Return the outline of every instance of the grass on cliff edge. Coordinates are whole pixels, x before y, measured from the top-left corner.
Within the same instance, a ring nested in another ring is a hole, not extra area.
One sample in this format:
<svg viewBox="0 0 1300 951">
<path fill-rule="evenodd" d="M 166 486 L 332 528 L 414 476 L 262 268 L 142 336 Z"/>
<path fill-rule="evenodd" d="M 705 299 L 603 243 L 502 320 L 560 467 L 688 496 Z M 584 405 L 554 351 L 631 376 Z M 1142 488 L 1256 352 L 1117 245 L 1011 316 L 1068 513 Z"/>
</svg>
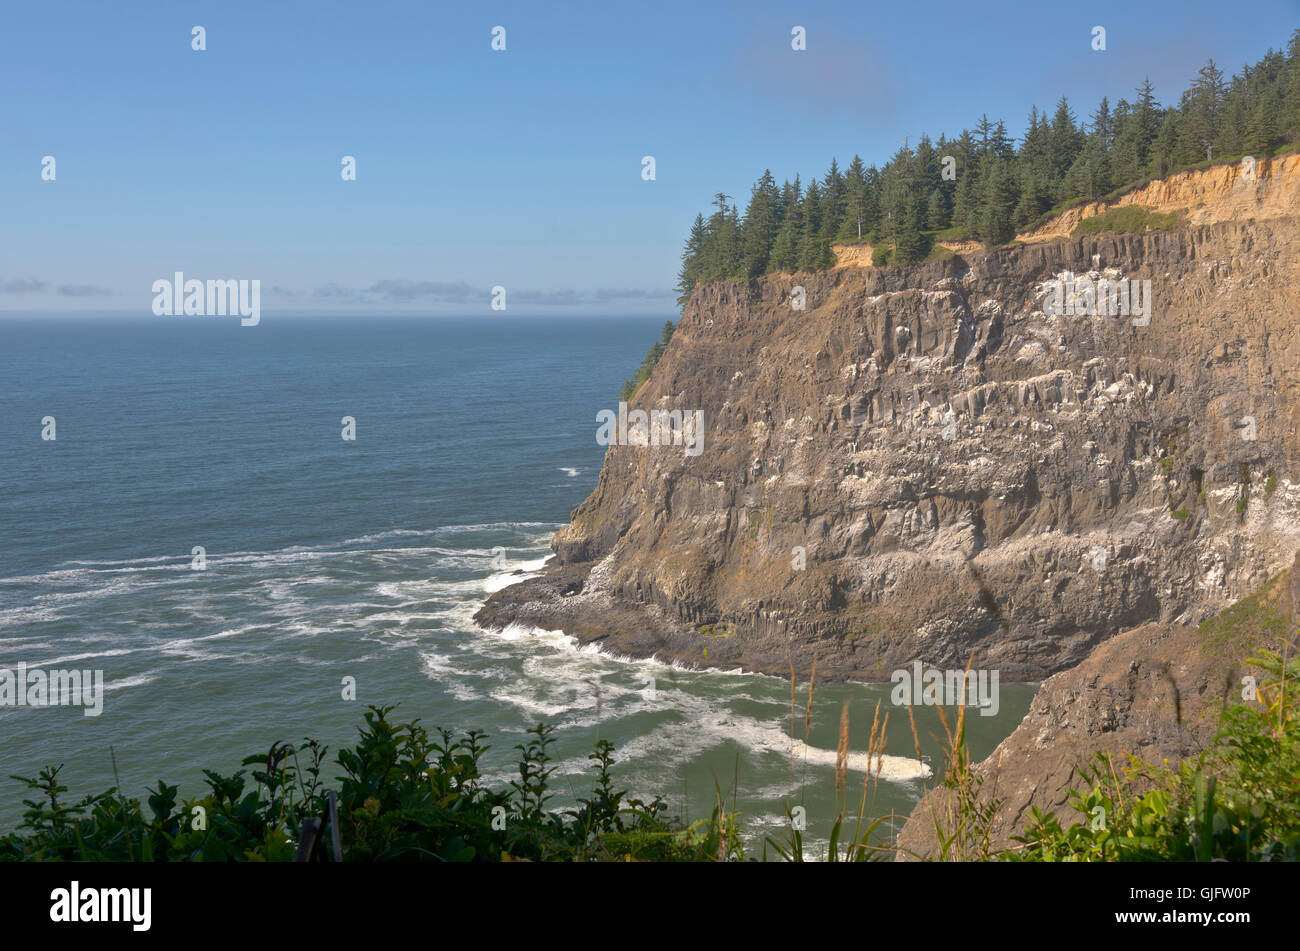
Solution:
<svg viewBox="0 0 1300 951">
<path fill-rule="evenodd" d="M 1256 592 L 1236 602 L 1218 614 L 1201 622 L 1198 628 L 1202 635 L 1201 650 L 1207 656 L 1243 657 L 1262 647 L 1283 643 L 1291 624 L 1290 601 L 1291 571 L 1284 571 L 1271 579 Z"/>
<path fill-rule="evenodd" d="M 1072 231 L 1072 235 L 1094 235 L 1104 233 L 1141 233 L 1147 231 L 1171 231 L 1180 225 L 1185 214 L 1185 209 L 1179 209 L 1166 214 L 1159 213 L 1138 204 L 1116 208 L 1112 208 L 1101 214 L 1081 220 Z"/>
</svg>

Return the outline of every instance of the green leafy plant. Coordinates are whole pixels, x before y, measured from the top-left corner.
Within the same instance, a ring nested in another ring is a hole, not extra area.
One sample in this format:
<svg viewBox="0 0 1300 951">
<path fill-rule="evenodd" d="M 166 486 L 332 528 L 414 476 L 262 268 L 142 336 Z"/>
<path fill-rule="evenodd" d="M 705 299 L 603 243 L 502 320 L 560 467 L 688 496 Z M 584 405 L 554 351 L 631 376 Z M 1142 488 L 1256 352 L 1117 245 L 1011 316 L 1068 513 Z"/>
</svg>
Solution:
<svg viewBox="0 0 1300 951">
<path fill-rule="evenodd" d="M 659 798 L 646 802 L 615 788 L 611 774 L 613 746 L 601 740 L 591 758 L 597 771 L 594 790 L 575 810 L 550 810 L 552 767 L 549 754 L 552 727 L 539 724 L 519 746 L 519 778 L 498 792 L 483 784 L 479 760 L 490 749 L 481 733 L 438 730 L 436 740 L 418 723 L 393 720 L 391 707 L 368 708 L 355 745 L 338 751 L 336 786 L 338 830 L 326 829 L 332 813 L 322 772 L 327 749 L 312 739 L 297 745 L 274 743 L 266 752 L 247 757 L 232 775 L 204 770 L 207 795 L 179 802 L 177 787 L 160 781 L 143 805 L 115 788 L 77 801 L 67 801 L 59 767 L 45 767 L 36 778 L 14 777 L 32 792 L 18 830 L 0 838 L 0 861 L 292 861 L 304 845 L 303 832 L 317 822 L 317 834 L 337 832 L 343 861 L 710 861 L 743 859 L 736 817 L 719 806 L 710 818 L 685 826 L 666 817 L 667 807 Z M 329 848 L 305 850 L 311 860 L 333 860 Z"/>
<path fill-rule="evenodd" d="M 1015 837 L 1022 847 L 1005 853 L 1004 859 L 1023 861 L 1300 861 L 1300 745 L 1297 741 L 1296 716 L 1300 672 L 1273 651 L 1260 651 L 1249 662 L 1263 678 L 1242 701 L 1226 707 L 1215 741 L 1204 753 L 1167 771 L 1132 757 L 1120 776 L 1108 755 L 1099 753 L 1092 765 L 1080 771 L 1087 784 L 1069 794 L 1072 806 L 1085 820 L 1067 825 L 1035 808 L 1025 835 Z M 1139 794 L 1133 790 L 1138 782 L 1153 787 Z"/>
<path fill-rule="evenodd" d="M 647 381 L 668 346 L 675 328 L 673 323 L 669 321 L 664 324 L 659 338 L 651 347 L 640 365 L 632 377 L 625 382 L 620 393 L 620 401 L 627 402 L 632 399 L 643 383 Z"/>
</svg>

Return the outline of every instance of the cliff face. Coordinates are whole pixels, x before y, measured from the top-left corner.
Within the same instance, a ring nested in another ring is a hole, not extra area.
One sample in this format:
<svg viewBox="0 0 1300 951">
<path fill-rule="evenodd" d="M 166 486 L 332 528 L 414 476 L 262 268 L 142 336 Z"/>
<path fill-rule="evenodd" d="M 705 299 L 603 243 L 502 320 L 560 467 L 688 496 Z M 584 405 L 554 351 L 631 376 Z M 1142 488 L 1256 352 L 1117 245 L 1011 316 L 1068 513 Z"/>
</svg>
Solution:
<svg viewBox="0 0 1300 951">
<path fill-rule="evenodd" d="M 693 457 L 680 446 L 610 446 L 596 489 L 552 542 L 558 557 L 541 577 L 496 594 L 479 617 L 483 623 L 525 622 L 606 641 L 610 649 L 781 673 L 817 664 L 827 675 L 882 679 L 913 662 L 961 667 L 974 649 L 978 668 L 999 668 L 1004 679 L 1036 679 L 1074 665 L 1104 638 L 1143 623 L 1196 621 L 1255 589 L 1290 558 L 1300 540 L 1300 480 L 1295 480 L 1300 404 L 1300 336 L 1296 322 L 1300 240 L 1294 217 L 1220 222 L 1162 234 L 1093 236 L 971 254 L 912 269 L 849 268 L 761 281 L 756 294 L 736 283 L 697 288 L 657 369 L 631 402 L 636 409 L 703 410 L 704 449 Z M 1135 327 L 1132 317 L 1045 315 L 1044 282 L 1069 279 L 1068 272 L 1151 281 L 1150 323 Z M 805 287 L 807 310 L 790 306 L 791 283 Z"/>
</svg>

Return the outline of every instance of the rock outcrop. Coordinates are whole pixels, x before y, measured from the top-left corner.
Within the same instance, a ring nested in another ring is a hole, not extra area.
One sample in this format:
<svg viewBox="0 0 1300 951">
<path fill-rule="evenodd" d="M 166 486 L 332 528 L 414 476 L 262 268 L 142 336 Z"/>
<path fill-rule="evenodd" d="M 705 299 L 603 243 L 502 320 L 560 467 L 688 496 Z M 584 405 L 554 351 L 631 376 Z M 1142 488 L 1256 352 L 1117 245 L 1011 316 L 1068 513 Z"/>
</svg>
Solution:
<svg viewBox="0 0 1300 951">
<path fill-rule="evenodd" d="M 1239 164 L 1190 173 L 1138 188 L 1115 203 L 1188 208 L 1187 225 L 1172 232 L 1064 237 L 1081 218 L 1108 206 L 1080 206 L 1015 246 L 961 253 L 911 269 L 870 268 L 868 250 L 830 271 L 697 287 L 658 366 L 631 402 L 634 409 L 703 413 L 702 445 L 611 445 L 595 490 L 552 541 L 556 557 L 536 576 L 494 594 L 476 617 L 487 626 L 520 623 L 561 630 L 616 652 L 783 674 L 817 665 L 819 679 L 883 680 L 911 664 L 999 669 L 1002 681 L 1047 679 L 1021 726 L 981 765 L 982 796 L 1001 798 L 994 844 L 1007 845 L 1032 806 L 1063 815 L 1078 766 L 1100 750 L 1174 761 L 1204 748 L 1252 639 L 1228 636 L 1217 614 L 1238 600 L 1278 602 L 1300 541 L 1300 156 L 1259 163 L 1248 180 Z M 925 856 L 932 840 L 931 810 L 946 808 L 942 787 L 925 798 L 900 836 L 903 849 Z M 1148 289 L 1142 308 L 1112 312 L 1112 288 Z M 1083 307 L 1062 313 L 1056 287 L 1074 290 Z"/>
<path fill-rule="evenodd" d="M 1079 771 L 1093 763 L 1094 754 L 1107 753 L 1117 775 L 1135 760 L 1161 769 L 1205 750 L 1218 728 L 1219 716 L 1227 702 L 1239 700 L 1244 672 L 1259 674 L 1245 663 L 1259 647 L 1281 650 L 1280 638 L 1295 630 L 1300 591 L 1300 555 L 1293 566 L 1279 574 L 1256 593 L 1200 627 L 1147 624 L 1101 643 L 1082 663 L 1045 681 L 1020 726 L 974 769 L 980 781 L 976 799 L 983 804 L 997 801 L 990 830 L 991 848 L 1016 848 L 1013 836 L 1025 833 L 1031 807 L 1059 817 L 1063 825 L 1085 820 L 1070 802 L 1069 790 L 1086 788 L 1090 781 Z M 933 857 L 936 848 L 935 821 L 947 831 L 956 827 L 955 798 L 947 788 L 939 787 L 924 796 L 899 834 L 899 860 Z M 1129 788 L 1140 792 L 1150 784 L 1138 774 Z"/>
<path fill-rule="evenodd" d="M 808 669 L 816 655 L 821 676 L 881 679 L 913 662 L 1000 669 L 1003 680 L 1035 680 L 1076 665 L 1101 641 L 1141 624 L 1192 624 L 1261 586 L 1300 547 L 1300 484 L 1293 480 L 1300 443 L 1299 230 L 1294 216 L 1219 221 L 1165 233 L 1098 235 L 973 253 L 909 269 L 852 268 L 698 287 L 653 375 L 631 401 L 634 408 L 703 412 L 704 442 L 697 456 L 679 446 L 611 445 L 597 487 L 552 541 L 557 556 L 540 577 L 496 593 L 478 616 L 483 624 L 527 623 L 604 641 L 613 650 L 780 673 Z M 1045 314 L 1051 284 L 1087 276 L 1151 282 L 1150 317 Z M 804 288 L 806 310 L 791 306 L 794 284 Z M 1264 172 L 1259 187 L 1277 188 L 1275 174 Z"/>
</svg>

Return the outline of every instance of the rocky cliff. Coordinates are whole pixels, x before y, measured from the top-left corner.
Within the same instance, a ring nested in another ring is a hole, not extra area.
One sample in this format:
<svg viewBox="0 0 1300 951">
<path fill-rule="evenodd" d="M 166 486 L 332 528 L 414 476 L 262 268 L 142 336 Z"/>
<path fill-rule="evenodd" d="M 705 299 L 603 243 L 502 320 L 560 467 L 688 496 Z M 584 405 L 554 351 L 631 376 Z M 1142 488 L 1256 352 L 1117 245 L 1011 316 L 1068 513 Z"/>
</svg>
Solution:
<svg viewBox="0 0 1300 951">
<path fill-rule="evenodd" d="M 918 659 L 937 666 L 997 668 L 1004 679 L 1038 679 L 1079 663 L 1100 642 L 1138 624 L 1195 622 L 1251 592 L 1290 560 L 1300 540 L 1300 483 L 1295 482 L 1300 420 L 1300 334 L 1295 321 L 1300 249 L 1294 159 L 1258 163 L 1252 183 L 1212 169 L 1226 194 L 1253 187 L 1268 216 L 1208 221 L 1171 232 L 1067 238 L 962 255 L 910 269 L 856 267 L 697 288 L 655 373 L 631 401 L 634 408 L 703 412 L 703 449 L 695 456 L 678 446 L 611 445 L 597 487 L 552 542 L 557 556 L 541 576 L 495 594 L 478 618 L 489 626 L 518 621 L 603 641 L 613 650 L 780 673 L 809 668 L 815 655 L 822 675 L 879 680 Z M 1048 313 L 1052 287 L 1091 277 L 1151 283 L 1149 316 Z M 795 285 L 804 288 L 805 310 L 791 304 Z"/>
<path fill-rule="evenodd" d="M 1069 790 L 1088 786 L 1079 768 L 1091 765 L 1095 753 L 1107 753 L 1117 774 L 1135 760 L 1159 768 L 1203 751 L 1219 727 L 1219 716 L 1228 701 L 1240 701 L 1243 673 L 1260 674 L 1245 661 L 1261 647 L 1276 650 L 1300 620 L 1300 555 L 1294 564 L 1266 583 L 1261 590 L 1198 626 L 1151 623 L 1107 640 L 1077 666 L 1053 676 L 1042 685 L 1021 725 L 973 770 L 980 779 L 976 801 L 997 804 L 989 831 L 993 848 L 1017 847 L 1012 837 L 1023 833 L 1032 807 L 1059 817 L 1066 826 L 1084 819 L 1070 801 Z M 900 833 L 898 858 L 906 860 L 928 857 L 935 851 L 935 822 L 948 831 L 957 827 L 956 800 L 948 788 L 938 787 L 923 798 Z M 1151 784 L 1138 777 L 1131 788 L 1142 792 Z M 1294 656 L 1294 640 L 1287 655 Z"/>
</svg>

